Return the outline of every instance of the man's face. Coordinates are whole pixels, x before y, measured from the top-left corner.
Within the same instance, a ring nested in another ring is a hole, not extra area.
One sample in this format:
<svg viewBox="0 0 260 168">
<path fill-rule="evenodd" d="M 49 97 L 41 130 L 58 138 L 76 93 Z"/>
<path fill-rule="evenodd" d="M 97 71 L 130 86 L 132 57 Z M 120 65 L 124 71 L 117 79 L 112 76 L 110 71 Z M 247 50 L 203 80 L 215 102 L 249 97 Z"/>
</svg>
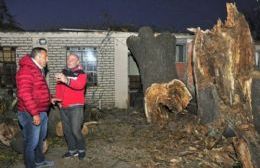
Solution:
<svg viewBox="0 0 260 168">
<path fill-rule="evenodd" d="M 48 60 L 48 57 L 47 52 L 43 51 L 41 51 L 40 54 L 37 55 L 35 59 L 39 65 L 43 68 L 45 68 L 47 64 Z"/>
<path fill-rule="evenodd" d="M 79 58 L 78 60 L 77 56 L 73 55 L 69 55 L 67 59 L 67 67 L 70 69 L 72 69 L 78 66 L 79 64 Z"/>
</svg>

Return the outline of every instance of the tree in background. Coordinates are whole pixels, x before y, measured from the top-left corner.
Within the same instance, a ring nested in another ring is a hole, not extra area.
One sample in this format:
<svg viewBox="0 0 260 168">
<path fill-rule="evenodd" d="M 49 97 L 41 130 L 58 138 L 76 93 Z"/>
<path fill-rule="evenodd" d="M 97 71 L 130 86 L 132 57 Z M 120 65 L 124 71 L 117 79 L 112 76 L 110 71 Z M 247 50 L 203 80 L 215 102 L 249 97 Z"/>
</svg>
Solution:
<svg viewBox="0 0 260 168">
<path fill-rule="evenodd" d="M 9 31 L 16 31 L 20 30 L 21 32 L 22 28 L 20 28 L 18 23 L 14 20 L 14 18 L 9 12 L 6 5 L 5 0 L 0 0 L 0 31 L 4 31 L 8 30 Z"/>
</svg>

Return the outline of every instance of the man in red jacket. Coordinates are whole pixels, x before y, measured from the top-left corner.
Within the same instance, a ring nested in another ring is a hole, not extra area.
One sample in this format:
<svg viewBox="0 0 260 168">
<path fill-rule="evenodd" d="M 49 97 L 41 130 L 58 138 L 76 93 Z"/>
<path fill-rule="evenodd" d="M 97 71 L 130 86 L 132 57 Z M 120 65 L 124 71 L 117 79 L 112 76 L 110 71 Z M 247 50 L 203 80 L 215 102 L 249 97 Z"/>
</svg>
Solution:
<svg viewBox="0 0 260 168">
<path fill-rule="evenodd" d="M 63 156 L 63 158 L 67 158 L 71 157 L 76 156 L 81 160 L 85 158 L 85 140 L 81 132 L 81 127 L 83 123 L 83 110 L 85 99 L 85 89 L 87 81 L 87 76 L 84 72 L 80 64 L 79 56 L 72 54 L 67 57 L 67 67 L 62 73 L 54 74 L 57 81 L 56 90 L 56 100 L 60 100 L 59 105 L 61 113 L 61 120 L 63 125 L 63 129 L 65 137 L 68 147 L 68 151 Z"/>
<path fill-rule="evenodd" d="M 31 168 L 47 166 L 54 166 L 54 161 L 46 161 L 42 150 L 43 145 L 43 141 L 46 137 L 47 131 L 47 122 L 48 120 L 46 112 L 48 111 L 50 103 L 50 95 L 47 83 L 46 82 L 43 69 L 46 65 L 48 60 L 47 51 L 43 48 L 37 47 L 32 50 L 31 55 L 25 55 L 19 62 L 19 69 L 16 75 L 17 90 L 18 104 L 18 119 L 21 126 L 24 139 L 24 159 L 26 168 Z"/>
</svg>

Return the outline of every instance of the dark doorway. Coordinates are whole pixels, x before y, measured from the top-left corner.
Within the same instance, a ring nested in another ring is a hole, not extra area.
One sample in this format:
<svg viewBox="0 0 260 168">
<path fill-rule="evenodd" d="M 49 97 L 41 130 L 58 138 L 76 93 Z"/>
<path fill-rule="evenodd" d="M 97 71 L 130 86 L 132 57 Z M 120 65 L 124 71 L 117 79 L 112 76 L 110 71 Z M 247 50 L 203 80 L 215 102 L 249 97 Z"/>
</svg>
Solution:
<svg viewBox="0 0 260 168">
<path fill-rule="evenodd" d="M 140 75 L 138 66 L 132 56 L 130 52 L 128 55 L 128 80 L 129 100 L 129 107 L 136 108 L 142 108 L 143 106 L 143 98 L 144 96 L 142 90 L 141 76 Z"/>
</svg>

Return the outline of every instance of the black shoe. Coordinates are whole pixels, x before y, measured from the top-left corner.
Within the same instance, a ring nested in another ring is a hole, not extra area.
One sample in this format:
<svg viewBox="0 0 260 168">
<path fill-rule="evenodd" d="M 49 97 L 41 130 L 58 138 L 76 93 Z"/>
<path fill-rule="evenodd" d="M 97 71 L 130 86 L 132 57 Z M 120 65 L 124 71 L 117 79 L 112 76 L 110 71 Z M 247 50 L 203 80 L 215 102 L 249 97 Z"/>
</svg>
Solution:
<svg viewBox="0 0 260 168">
<path fill-rule="evenodd" d="M 84 160 L 84 159 L 86 155 L 86 153 L 84 152 L 79 152 L 78 155 L 79 160 Z"/>
<path fill-rule="evenodd" d="M 69 158 L 73 157 L 78 156 L 78 153 L 76 152 L 69 152 L 65 153 L 62 157 L 63 158 Z"/>
</svg>

